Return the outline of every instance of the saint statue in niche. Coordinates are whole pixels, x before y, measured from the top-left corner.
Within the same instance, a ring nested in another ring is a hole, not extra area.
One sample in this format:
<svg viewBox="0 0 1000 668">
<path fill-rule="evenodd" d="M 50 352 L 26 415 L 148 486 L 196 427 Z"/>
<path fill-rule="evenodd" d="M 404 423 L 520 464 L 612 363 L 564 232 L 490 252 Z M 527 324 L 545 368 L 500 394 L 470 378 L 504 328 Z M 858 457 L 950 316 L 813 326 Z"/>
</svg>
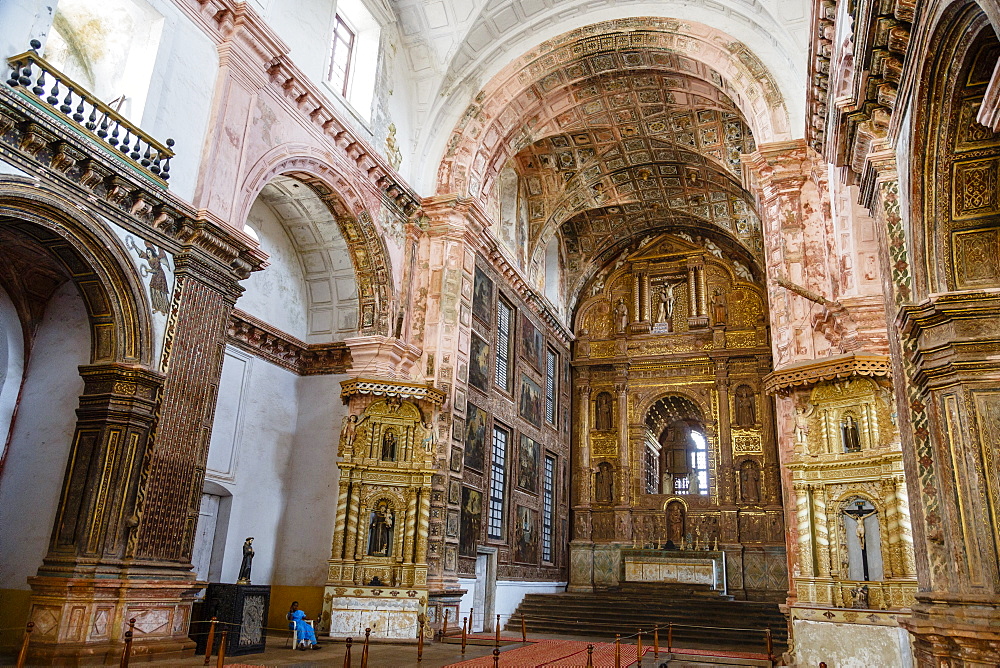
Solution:
<svg viewBox="0 0 1000 668">
<path fill-rule="evenodd" d="M 760 497 L 760 474 L 756 463 L 748 460 L 743 462 L 740 466 L 740 483 L 742 499 L 743 503 L 759 503 Z"/>
<path fill-rule="evenodd" d="M 381 456 L 381 461 L 396 461 L 396 451 L 397 441 L 395 433 L 392 429 L 388 429 L 383 433 Z"/>
<path fill-rule="evenodd" d="M 843 446 L 845 452 L 858 452 L 861 448 L 858 428 L 854 417 L 850 415 L 846 415 L 841 422 L 841 429 Z"/>
<path fill-rule="evenodd" d="M 734 424 L 739 427 L 748 428 L 754 427 L 756 423 L 755 396 L 750 387 L 746 385 L 740 385 L 736 390 L 734 396 Z"/>
<path fill-rule="evenodd" d="M 614 469 L 611 463 L 605 462 L 601 462 L 598 466 L 595 476 L 594 493 L 595 501 L 599 503 L 611 503 L 613 499 L 614 477 Z"/>
<path fill-rule="evenodd" d="M 685 535 L 685 519 L 683 505 L 677 501 L 672 501 L 667 506 L 667 540 L 677 546 L 680 545 Z"/>
<path fill-rule="evenodd" d="M 619 297 L 614 307 L 614 312 L 616 332 L 620 334 L 624 333 L 628 324 L 628 309 L 624 302 L 623 298 Z"/>
<path fill-rule="evenodd" d="M 612 400 L 610 394 L 606 392 L 602 392 L 598 394 L 596 401 L 596 413 L 595 426 L 597 430 L 608 430 L 612 428 Z"/>
<path fill-rule="evenodd" d="M 712 304 L 714 323 L 716 325 L 725 325 L 727 320 L 727 306 L 724 292 L 720 289 L 715 289 L 712 299 Z"/>
<path fill-rule="evenodd" d="M 382 500 L 371 513 L 368 548 L 367 554 L 373 556 L 391 556 L 392 552 L 394 519 L 393 512 L 389 507 L 389 502 Z"/>
<path fill-rule="evenodd" d="M 808 424 L 808 419 L 815 407 L 813 404 L 809 404 L 807 408 L 800 407 L 796 407 L 795 412 L 795 425 L 794 430 L 795 440 L 797 444 L 802 445 L 806 443 L 809 431 Z"/>
</svg>

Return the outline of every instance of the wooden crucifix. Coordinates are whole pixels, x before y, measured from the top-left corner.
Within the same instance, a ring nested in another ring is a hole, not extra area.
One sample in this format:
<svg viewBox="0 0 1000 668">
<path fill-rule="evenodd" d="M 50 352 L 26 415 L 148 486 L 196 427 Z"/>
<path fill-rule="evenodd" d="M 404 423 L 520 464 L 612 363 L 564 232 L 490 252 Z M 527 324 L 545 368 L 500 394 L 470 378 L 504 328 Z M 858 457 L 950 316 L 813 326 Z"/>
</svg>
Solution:
<svg viewBox="0 0 1000 668">
<path fill-rule="evenodd" d="M 856 534 L 861 552 L 864 581 L 870 581 L 869 566 L 864 521 L 868 517 L 876 514 L 877 510 L 865 510 L 865 501 L 857 501 L 855 509 L 846 508 L 843 512 L 854 519 L 856 524 Z"/>
</svg>

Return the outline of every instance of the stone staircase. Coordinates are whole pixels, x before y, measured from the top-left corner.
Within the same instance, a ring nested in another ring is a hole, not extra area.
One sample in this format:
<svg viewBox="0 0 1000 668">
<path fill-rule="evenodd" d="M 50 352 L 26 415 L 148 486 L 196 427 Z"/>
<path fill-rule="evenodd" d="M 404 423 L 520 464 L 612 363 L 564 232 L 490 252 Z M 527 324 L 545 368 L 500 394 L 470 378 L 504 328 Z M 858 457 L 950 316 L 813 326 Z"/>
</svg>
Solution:
<svg viewBox="0 0 1000 668">
<path fill-rule="evenodd" d="M 787 647 L 787 622 L 775 603 L 737 601 L 701 585 L 646 583 L 623 583 L 618 587 L 602 591 L 583 593 L 527 594 L 507 624 L 507 630 L 520 632 L 522 615 L 529 633 L 561 634 L 613 639 L 615 635 L 631 636 L 642 628 L 646 646 L 652 644 L 652 628 L 659 627 L 659 646 L 666 648 L 668 623 L 673 623 L 673 645 L 677 647 L 719 649 L 767 654 L 766 629 L 771 628 L 774 655 L 780 655 Z"/>
</svg>

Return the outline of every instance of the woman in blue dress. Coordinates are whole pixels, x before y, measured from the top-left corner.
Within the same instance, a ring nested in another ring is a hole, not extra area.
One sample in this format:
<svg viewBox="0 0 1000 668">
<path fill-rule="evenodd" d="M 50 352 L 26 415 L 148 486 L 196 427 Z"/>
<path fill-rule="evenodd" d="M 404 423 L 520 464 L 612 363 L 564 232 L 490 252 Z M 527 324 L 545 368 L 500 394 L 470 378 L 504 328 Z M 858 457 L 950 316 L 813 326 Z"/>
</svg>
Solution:
<svg viewBox="0 0 1000 668">
<path fill-rule="evenodd" d="M 297 601 L 293 601 L 287 616 L 291 627 L 295 633 L 295 643 L 296 649 L 319 649 L 316 636 L 312 625 L 308 623 L 307 613 L 299 609 Z"/>
</svg>

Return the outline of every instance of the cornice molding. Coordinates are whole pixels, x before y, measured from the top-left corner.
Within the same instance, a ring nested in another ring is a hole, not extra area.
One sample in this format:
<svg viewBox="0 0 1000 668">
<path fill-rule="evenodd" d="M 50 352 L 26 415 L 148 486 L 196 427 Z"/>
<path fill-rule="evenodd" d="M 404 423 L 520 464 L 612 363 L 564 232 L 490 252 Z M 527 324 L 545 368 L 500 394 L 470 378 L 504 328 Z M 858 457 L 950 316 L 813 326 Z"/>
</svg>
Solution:
<svg viewBox="0 0 1000 668">
<path fill-rule="evenodd" d="M 346 344 L 339 342 L 320 344 L 307 344 L 288 334 L 238 309 L 234 309 L 231 315 L 228 330 L 228 342 L 250 354 L 302 376 L 346 373 L 352 363 L 350 350 Z"/>
<path fill-rule="evenodd" d="M 341 381 L 341 398 L 345 403 L 354 395 L 371 395 L 381 397 L 398 397 L 402 399 L 413 399 L 427 401 L 438 406 L 443 404 L 447 395 L 443 391 L 426 384 L 386 379 L 380 379 L 360 377 Z"/>
<path fill-rule="evenodd" d="M 822 359 L 793 363 L 776 370 L 764 378 L 764 390 L 769 394 L 784 393 L 796 387 L 807 387 L 826 381 L 836 380 L 853 376 L 884 377 L 888 378 L 891 374 L 891 365 L 888 355 L 859 352 L 855 352 Z"/>
</svg>

